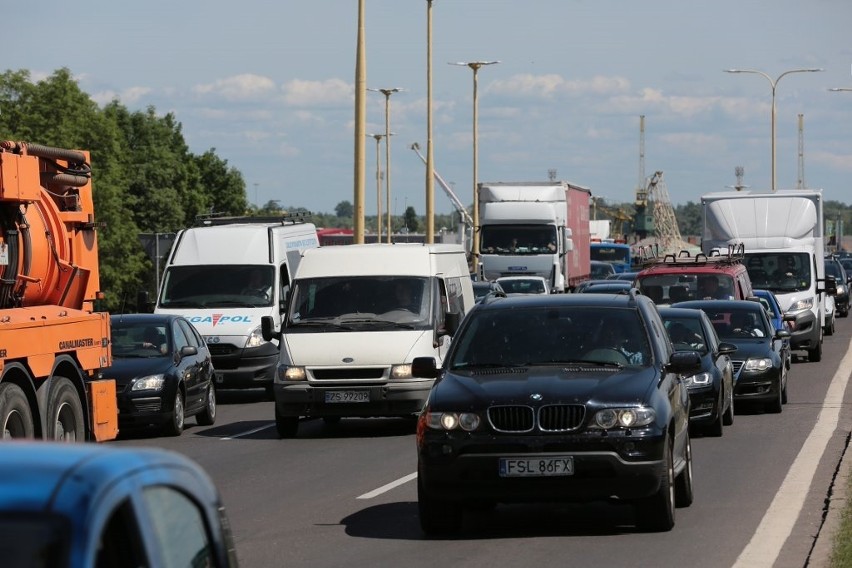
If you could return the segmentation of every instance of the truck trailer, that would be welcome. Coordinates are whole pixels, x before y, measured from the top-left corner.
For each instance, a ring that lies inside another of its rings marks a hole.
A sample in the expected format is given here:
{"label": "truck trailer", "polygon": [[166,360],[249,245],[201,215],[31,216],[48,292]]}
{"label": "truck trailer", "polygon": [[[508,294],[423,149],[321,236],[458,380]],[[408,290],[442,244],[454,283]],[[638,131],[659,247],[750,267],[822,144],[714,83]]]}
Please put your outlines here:
{"label": "truck trailer", "polygon": [[834,288],[826,285],[824,270],[823,197],[821,189],[796,189],[792,190],[760,191],[752,190],[709,193],[701,197],[703,213],[702,250],[708,255],[715,249],[725,249],[730,245],[744,247],[746,268],[754,288],[771,290],[776,294],[786,319],[791,324],[791,350],[805,350],[810,361],[819,361],[822,356],[823,333],[826,322],[826,297]]}
{"label": "truck trailer", "polygon": [[478,184],[479,222],[479,278],[492,281],[504,276],[536,275],[544,277],[549,283],[552,292],[567,292],[581,282],[590,278],[590,245],[589,202],[591,193],[589,189],[564,181],[542,182],[484,182]]}
{"label": "truck trailer", "polygon": [[88,152],[4,140],[0,145],[0,361],[0,438],[35,438],[72,442],[111,440],[118,435],[115,381],[99,379],[99,371],[111,365],[110,329],[109,314],[96,311],[95,301],[103,298],[99,281],[98,250]]}

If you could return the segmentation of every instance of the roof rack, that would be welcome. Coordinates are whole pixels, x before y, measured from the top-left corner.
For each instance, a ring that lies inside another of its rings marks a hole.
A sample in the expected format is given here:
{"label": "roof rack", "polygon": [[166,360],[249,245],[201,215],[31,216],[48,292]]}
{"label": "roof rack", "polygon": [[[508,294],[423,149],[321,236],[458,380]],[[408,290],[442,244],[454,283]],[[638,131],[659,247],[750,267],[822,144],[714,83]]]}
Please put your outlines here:
{"label": "roof rack", "polygon": [[300,212],[298,213],[290,213],[273,216],[225,216],[219,213],[214,213],[201,215],[197,215],[195,219],[195,226],[217,226],[240,223],[247,224],[292,224],[308,222],[313,214],[309,212]]}
{"label": "roof rack", "polygon": [[[682,250],[677,253],[670,253],[659,256],[659,250],[658,245],[648,245],[639,252],[643,268],[661,264],[670,265],[703,265],[710,264],[729,265],[741,263],[744,259],[744,244],[740,243],[736,245],[728,245],[727,251],[723,253],[720,249],[712,249],[708,254],[702,253],[696,253],[693,257],[688,250]],[[647,248],[651,250],[643,250]]]}

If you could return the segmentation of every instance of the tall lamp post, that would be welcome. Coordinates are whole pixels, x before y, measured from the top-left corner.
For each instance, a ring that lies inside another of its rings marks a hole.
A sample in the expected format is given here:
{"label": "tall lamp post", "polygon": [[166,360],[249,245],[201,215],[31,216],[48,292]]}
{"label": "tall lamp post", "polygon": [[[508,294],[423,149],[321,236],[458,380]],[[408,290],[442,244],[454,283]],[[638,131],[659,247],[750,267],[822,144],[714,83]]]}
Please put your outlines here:
{"label": "tall lamp post", "polygon": [[824,71],[820,68],[803,68],[789,70],[782,73],[774,80],[767,74],[759,70],[747,69],[728,69],[723,71],[730,73],[748,73],[761,75],[768,80],[771,86],[772,99],[771,110],[771,188],[773,192],[776,191],[776,95],[776,87],[781,78],[787,75],[795,73],[814,72]]}
{"label": "tall lamp post", "polygon": [[354,161],[354,177],[353,242],[359,244],[364,243],[364,225],[366,150],[364,138],[366,134],[366,67],[365,12],[365,0],[358,0],[358,25],[356,51],[355,96]]}
{"label": "tall lamp post", "polygon": [[432,134],[432,109],[433,105],[432,96],[432,6],[433,0],[427,0],[427,155],[425,193],[426,191],[426,218],[425,241],[428,245],[434,243],[434,160]]}
{"label": "tall lamp post", "polygon": [[472,268],[474,274],[478,274],[479,269],[479,265],[478,261],[480,252],[479,215],[479,201],[477,188],[478,178],[478,70],[482,67],[499,63],[499,61],[471,61],[469,62],[460,62],[450,63],[451,65],[466,66],[473,70],[473,203],[472,252]]}
{"label": "tall lamp post", "polygon": [[381,242],[382,236],[382,211],[381,198],[382,194],[381,181],[381,170],[380,147],[381,139],[387,135],[377,133],[375,134],[367,134],[368,137],[373,137],[376,141],[376,175],[377,203],[377,215],[376,219],[377,231],[377,242]]}
{"label": "tall lamp post", "polygon": [[[389,101],[392,94],[403,90],[400,88],[382,88],[380,89],[366,89],[375,92],[381,92],[385,97],[385,140],[386,156],[385,160],[386,166],[386,174],[385,178],[386,190],[387,220],[387,243],[391,243],[392,228],[391,225],[391,210],[390,206],[391,188],[390,182],[391,174],[390,149],[390,139],[391,135],[390,130],[389,112],[390,106]],[[381,235],[381,229],[378,234]]]}

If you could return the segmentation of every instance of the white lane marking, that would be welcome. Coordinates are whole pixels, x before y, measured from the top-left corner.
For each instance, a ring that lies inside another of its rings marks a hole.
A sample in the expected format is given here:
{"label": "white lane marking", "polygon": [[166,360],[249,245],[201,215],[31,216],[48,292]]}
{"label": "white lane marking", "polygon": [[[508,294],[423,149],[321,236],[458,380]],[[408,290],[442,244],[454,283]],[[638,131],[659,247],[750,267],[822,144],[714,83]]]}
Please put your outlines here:
{"label": "white lane marking", "polygon": [[271,424],[269,425],[263,426],[244,432],[231,436],[220,438],[222,440],[230,440],[250,435],[260,431],[262,431],[273,427],[275,425]]}
{"label": "white lane marking", "polygon": [[417,472],[415,472],[410,474],[376,489],[357,497],[357,499],[370,499],[391,490],[412,480],[417,477]]}
{"label": "white lane marking", "polygon": [[844,395],[852,368],[852,340],[846,354],[831,381],[815,426],[809,435],[751,540],[741,553],[734,564],[734,568],[752,568],[773,566],[800,513],[817,468],[829,440],[836,430]]}

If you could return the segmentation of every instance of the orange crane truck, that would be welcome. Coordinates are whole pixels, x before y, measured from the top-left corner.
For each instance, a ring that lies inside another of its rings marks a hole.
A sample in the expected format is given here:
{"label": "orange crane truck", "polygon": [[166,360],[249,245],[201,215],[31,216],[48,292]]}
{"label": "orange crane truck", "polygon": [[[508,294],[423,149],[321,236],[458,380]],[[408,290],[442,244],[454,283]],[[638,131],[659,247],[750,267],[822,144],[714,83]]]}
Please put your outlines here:
{"label": "orange crane truck", "polygon": [[109,314],[95,310],[95,301],[104,297],[99,288],[98,252],[88,152],[0,140],[0,435],[4,438],[35,438],[73,442],[110,440],[118,436],[115,382],[98,379],[98,371],[111,365]]}

